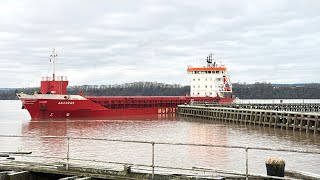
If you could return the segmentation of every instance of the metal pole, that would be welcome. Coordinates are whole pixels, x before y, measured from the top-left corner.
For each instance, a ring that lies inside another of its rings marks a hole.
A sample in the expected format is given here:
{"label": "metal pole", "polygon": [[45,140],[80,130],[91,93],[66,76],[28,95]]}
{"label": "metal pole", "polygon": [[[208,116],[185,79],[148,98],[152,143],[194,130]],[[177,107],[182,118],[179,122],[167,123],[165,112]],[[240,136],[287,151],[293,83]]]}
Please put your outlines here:
{"label": "metal pole", "polygon": [[246,180],[248,180],[248,148],[247,147],[245,148],[246,154]]}
{"label": "metal pole", "polygon": [[156,143],[152,143],[152,179],[154,179],[154,144]]}
{"label": "metal pole", "polygon": [[[56,54],[56,50],[54,48],[53,50],[53,54],[49,56],[53,58],[53,81],[55,81],[55,76],[56,62],[56,58],[58,54]],[[50,61],[51,63],[51,58]]]}
{"label": "metal pole", "polygon": [[53,51],[53,65],[54,63],[53,70],[53,81],[55,81],[55,67],[56,63],[55,65],[56,57],[55,53],[56,55],[55,50],[55,48]]}
{"label": "metal pole", "polygon": [[69,168],[69,160],[70,154],[69,156],[70,149],[69,145],[70,146],[69,140],[70,142],[70,137],[67,137],[67,158],[66,169],[68,172]]}

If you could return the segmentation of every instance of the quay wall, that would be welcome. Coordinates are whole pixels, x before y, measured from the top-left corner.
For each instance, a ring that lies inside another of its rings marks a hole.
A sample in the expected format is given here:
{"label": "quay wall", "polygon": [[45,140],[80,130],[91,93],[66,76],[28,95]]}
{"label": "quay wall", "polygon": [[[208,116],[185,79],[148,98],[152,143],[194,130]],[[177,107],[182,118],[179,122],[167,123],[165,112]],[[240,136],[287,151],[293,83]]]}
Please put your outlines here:
{"label": "quay wall", "polygon": [[241,109],[257,109],[266,110],[285,111],[304,112],[320,112],[320,104],[318,103],[258,103],[238,103],[234,104],[200,104],[197,106],[216,107],[225,107]]}
{"label": "quay wall", "polygon": [[285,129],[289,129],[309,132],[310,131],[315,133],[320,132],[320,113],[312,112],[307,113],[307,112],[280,111],[275,110],[253,109],[247,109],[227,107],[211,106],[203,106],[179,105],[178,107],[177,114],[181,116],[197,118],[205,119],[214,121],[231,122],[235,122],[248,124],[253,125],[258,125],[277,128]]}

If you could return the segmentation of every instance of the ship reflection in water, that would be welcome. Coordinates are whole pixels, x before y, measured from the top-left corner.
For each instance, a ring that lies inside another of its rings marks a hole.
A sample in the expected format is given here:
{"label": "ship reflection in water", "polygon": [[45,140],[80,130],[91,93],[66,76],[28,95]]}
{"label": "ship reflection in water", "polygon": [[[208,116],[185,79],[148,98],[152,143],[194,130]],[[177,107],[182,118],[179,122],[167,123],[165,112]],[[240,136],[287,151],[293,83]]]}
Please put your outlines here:
{"label": "ship reflection in water", "polygon": [[[200,122],[197,120],[187,119],[170,115],[132,116],[112,117],[102,120],[91,120],[87,119],[77,120],[28,120],[28,115],[19,114],[19,110],[20,102],[16,101],[7,102],[0,101],[0,134],[34,136],[61,136],[82,137],[145,141],[181,143],[210,144],[233,146],[266,147],[305,150],[316,150],[320,149],[319,134],[308,133],[295,131],[288,131],[266,127],[242,125],[214,122]],[[245,172],[245,154],[244,150],[206,147],[186,146],[160,145],[155,144],[155,164],[159,166],[194,167],[205,167],[219,169],[225,169]],[[71,158],[91,159],[107,161],[124,162],[151,165],[151,145],[130,143],[82,140],[78,140],[70,139],[70,148]],[[0,151],[14,151],[18,150],[28,151],[32,151],[34,155],[38,155],[66,157],[67,147],[67,139],[51,138],[0,138]],[[286,169],[297,170],[320,174],[318,163],[320,159],[319,155],[313,155],[292,153],[259,151],[249,150],[249,172],[265,174],[266,172],[264,162],[266,158],[271,155],[283,156],[286,160]],[[12,109],[18,109],[14,112]],[[51,161],[57,161],[55,158]]]}
{"label": "ship reflection in water", "polygon": [[[155,134],[162,136],[161,133],[167,133],[165,132],[161,132],[161,127],[169,122],[175,124],[175,114],[161,115],[149,115],[127,116],[118,116],[95,120],[89,119],[76,119],[68,120],[64,119],[44,120],[33,120],[23,125],[22,132],[23,135],[41,136],[61,136],[80,137],[113,139],[128,140],[156,141],[154,139]],[[116,142],[89,140],[80,140],[70,140],[70,144],[71,158],[81,158],[90,160],[94,159],[99,160],[121,162],[127,162],[145,164],[150,164],[151,160],[151,146],[147,146],[146,144],[141,144]],[[38,141],[33,150],[34,152],[40,151],[35,147],[42,147],[40,154],[45,154],[51,156],[56,156],[65,157],[67,150],[67,143],[66,139],[52,138],[38,138],[34,141]],[[157,141],[161,141],[160,137]]]}
{"label": "ship reflection in water", "polygon": [[[228,124],[191,121],[177,120],[174,115],[147,115],[149,116],[113,117],[102,120],[32,120],[24,124],[22,130],[22,135],[45,136],[61,136],[82,137],[149,141],[162,142],[204,144],[210,144],[236,146],[267,147],[301,149],[319,149],[320,145],[317,141],[317,135],[310,133],[304,133],[288,131],[283,131],[278,129]],[[191,168],[192,167],[199,167],[235,170],[244,172],[245,168],[245,153],[243,149],[233,149],[206,147],[189,146],[155,145],[155,152],[156,158],[155,163],[160,166],[171,166]],[[71,158],[93,159],[114,162],[125,162],[137,164],[151,164],[151,145],[130,143],[83,140],[70,140]],[[320,160],[319,155],[309,155],[289,153],[273,153],[262,151],[257,151],[251,150],[249,156],[250,172],[265,173],[264,161],[268,156],[277,155],[287,158],[287,168],[291,168],[296,169],[297,164],[315,173],[320,173],[316,166],[317,166],[304,157]],[[35,139],[23,140],[23,147],[38,155],[54,156],[65,157],[67,150],[67,141],[64,139],[52,138],[37,138]],[[312,161],[315,163],[319,161]]]}

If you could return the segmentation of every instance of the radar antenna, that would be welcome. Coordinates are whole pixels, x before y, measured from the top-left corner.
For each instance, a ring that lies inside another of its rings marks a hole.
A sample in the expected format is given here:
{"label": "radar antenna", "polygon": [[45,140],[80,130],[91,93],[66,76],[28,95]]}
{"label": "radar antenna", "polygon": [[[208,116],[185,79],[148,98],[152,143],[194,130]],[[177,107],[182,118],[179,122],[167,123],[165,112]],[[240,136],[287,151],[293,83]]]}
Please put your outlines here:
{"label": "radar antenna", "polygon": [[215,54],[211,53],[207,56],[207,61],[208,65],[206,66],[211,67],[213,59],[213,55]]}

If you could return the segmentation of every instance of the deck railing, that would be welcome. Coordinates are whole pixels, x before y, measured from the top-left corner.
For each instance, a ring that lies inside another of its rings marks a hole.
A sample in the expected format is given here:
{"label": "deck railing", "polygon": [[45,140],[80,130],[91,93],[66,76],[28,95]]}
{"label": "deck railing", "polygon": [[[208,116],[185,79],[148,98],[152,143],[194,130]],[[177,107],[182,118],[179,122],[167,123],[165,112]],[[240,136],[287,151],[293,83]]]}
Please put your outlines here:
{"label": "deck railing", "polygon": [[[256,147],[238,146],[221,145],[209,144],[181,143],[156,142],[150,141],[141,141],[127,140],[115,139],[97,138],[81,137],[59,136],[32,136],[10,135],[0,135],[0,138],[50,138],[63,139],[67,141],[66,145],[67,151],[65,157],[47,156],[27,155],[24,153],[23,157],[46,158],[50,158],[64,160],[66,170],[69,170],[71,160],[75,160],[89,162],[96,162],[127,166],[135,166],[151,168],[151,178],[153,179],[155,175],[155,168],[166,169],[186,171],[198,171],[212,173],[216,173],[245,176],[248,179],[250,176],[274,179],[288,179],[290,178],[285,178],[269,176],[258,174],[253,174],[249,172],[249,150],[275,151],[282,152],[288,152],[310,154],[316,154],[320,155],[320,151],[298,150],[275,148]],[[175,167],[165,166],[157,166],[155,163],[155,145],[182,146],[189,146],[206,147],[217,148],[238,149],[242,149],[245,153],[245,172],[240,172],[225,170],[209,168],[194,167],[190,168]],[[150,164],[136,164],[124,162],[112,162],[96,160],[90,160],[78,158],[70,158],[70,140],[78,140],[101,141],[114,142],[129,143],[144,144],[150,146],[152,153],[151,161]],[[18,153],[14,155],[18,155]]]}
{"label": "deck railing", "polygon": [[57,81],[68,81],[68,80],[67,76],[56,76],[53,80],[53,77],[51,76],[43,76],[42,79],[42,81],[54,81],[52,80]]}

